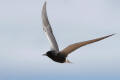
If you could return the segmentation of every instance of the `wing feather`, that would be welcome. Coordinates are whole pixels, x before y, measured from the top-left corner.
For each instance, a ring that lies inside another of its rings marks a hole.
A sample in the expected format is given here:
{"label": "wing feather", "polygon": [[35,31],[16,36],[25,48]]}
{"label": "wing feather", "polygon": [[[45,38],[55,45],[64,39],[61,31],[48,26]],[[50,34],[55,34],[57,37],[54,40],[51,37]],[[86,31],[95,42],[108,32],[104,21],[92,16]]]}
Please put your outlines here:
{"label": "wing feather", "polygon": [[106,36],[99,38],[98,38],[91,40],[80,42],[73,44],[72,44],[65,48],[61,51],[59,52],[62,54],[66,56],[75,50],[79,48],[88,44],[90,44],[104,39],[114,35],[114,34]]}
{"label": "wing feather", "polygon": [[58,45],[54,36],[53,33],[52,29],[47,16],[46,6],[46,2],[45,2],[42,9],[42,16],[43,30],[45,31],[45,35],[46,34],[51,46],[51,50],[53,50],[57,52],[59,51]]}

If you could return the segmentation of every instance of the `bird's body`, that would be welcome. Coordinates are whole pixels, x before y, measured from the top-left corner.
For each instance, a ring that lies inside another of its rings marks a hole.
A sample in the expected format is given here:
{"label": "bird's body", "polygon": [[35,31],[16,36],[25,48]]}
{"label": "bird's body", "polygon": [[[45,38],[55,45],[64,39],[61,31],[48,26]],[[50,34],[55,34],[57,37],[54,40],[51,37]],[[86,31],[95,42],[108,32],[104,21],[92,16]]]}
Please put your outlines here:
{"label": "bird's body", "polygon": [[59,53],[57,53],[54,51],[49,51],[46,53],[46,57],[47,56],[52,59],[52,60],[56,62],[63,63],[66,61],[66,56],[63,55]]}
{"label": "bird's body", "polygon": [[42,13],[42,17],[43,29],[46,34],[47,37],[49,41],[51,46],[51,50],[46,53],[45,55],[52,59],[53,61],[61,63],[66,63],[64,62],[70,63],[70,61],[66,59],[69,54],[79,48],[86,45],[99,41],[107,38],[114,35],[114,34],[109,35],[102,37],[86,41],[80,42],[79,42],[72,44],[60,51],[59,52],[59,48],[57,42],[55,38],[50,24],[47,16],[46,5],[46,1],[43,6]]}

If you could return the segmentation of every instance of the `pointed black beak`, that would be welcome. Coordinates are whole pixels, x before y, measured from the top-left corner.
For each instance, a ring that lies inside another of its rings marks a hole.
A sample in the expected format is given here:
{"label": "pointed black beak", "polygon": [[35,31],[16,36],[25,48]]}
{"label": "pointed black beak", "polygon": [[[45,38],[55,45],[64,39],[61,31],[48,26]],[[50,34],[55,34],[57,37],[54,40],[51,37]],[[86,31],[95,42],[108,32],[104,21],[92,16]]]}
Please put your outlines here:
{"label": "pointed black beak", "polygon": [[45,54],[43,54],[43,56],[48,56]]}

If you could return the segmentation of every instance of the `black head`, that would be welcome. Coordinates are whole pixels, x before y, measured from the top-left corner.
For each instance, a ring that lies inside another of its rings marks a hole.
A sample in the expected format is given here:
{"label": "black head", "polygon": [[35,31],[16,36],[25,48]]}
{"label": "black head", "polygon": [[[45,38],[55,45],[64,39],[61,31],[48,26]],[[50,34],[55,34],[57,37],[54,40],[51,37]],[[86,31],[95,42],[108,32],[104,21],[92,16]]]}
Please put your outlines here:
{"label": "black head", "polygon": [[47,52],[45,52],[47,53],[42,55],[47,56],[55,55],[57,53],[54,51],[49,51]]}
{"label": "black head", "polygon": [[66,57],[65,56],[61,54],[56,52],[57,51],[48,51],[45,55],[52,59],[52,60],[57,62],[64,63],[66,61]]}

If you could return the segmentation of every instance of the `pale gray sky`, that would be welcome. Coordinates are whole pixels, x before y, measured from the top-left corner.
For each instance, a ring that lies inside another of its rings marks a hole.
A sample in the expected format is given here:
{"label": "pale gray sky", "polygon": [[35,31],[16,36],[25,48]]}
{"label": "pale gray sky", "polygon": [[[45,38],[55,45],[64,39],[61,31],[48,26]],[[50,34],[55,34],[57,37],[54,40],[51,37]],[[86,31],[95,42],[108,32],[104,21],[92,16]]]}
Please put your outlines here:
{"label": "pale gray sky", "polygon": [[[52,79],[50,80],[56,79],[59,75],[60,79],[78,79],[87,80],[87,78],[93,80],[98,78],[104,80],[108,79],[111,80],[115,80],[112,78],[120,79],[120,44],[120,16],[120,0],[47,0],[47,10],[49,19],[60,48],[61,49],[72,43],[92,39],[110,34],[115,33],[118,34],[114,36],[102,41],[83,47],[72,53],[68,58],[74,64],[61,64],[54,62],[48,58],[42,56],[45,52],[49,50],[49,44],[47,39],[42,29],[41,18],[41,11],[44,0],[0,0],[0,57],[0,76],[1,80],[40,80],[41,78],[45,80]],[[51,76],[55,75],[56,77]]]}

